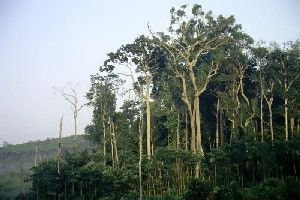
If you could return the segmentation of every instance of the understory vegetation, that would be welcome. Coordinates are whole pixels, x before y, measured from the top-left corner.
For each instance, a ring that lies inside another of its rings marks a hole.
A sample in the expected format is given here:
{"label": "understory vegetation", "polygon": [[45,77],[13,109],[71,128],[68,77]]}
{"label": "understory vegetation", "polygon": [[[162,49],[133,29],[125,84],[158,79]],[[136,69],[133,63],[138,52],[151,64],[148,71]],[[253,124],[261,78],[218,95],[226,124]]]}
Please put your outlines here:
{"label": "understory vegetation", "polygon": [[[299,173],[300,169],[300,55],[300,41],[292,41],[281,45],[274,43],[269,45],[255,42],[236,22],[233,16],[214,16],[211,11],[205,13],[200,5],[188,6],[184,5],[177,9],[172,7],[170,28],[165,32],[153,32],[150,27],[148,36],[142,34],[130,44],[123,45],[117,50],[108,54],[107,60],[100,67],[99,72],[91,76],[91,87],[86,96],[93,111],[92,121],[85,129],[85,137],[96,145],[92,151],[82,150],[63,151],[58,144],[57,156],[39,163],[32,168],[32,173],[28,178],[31,182],[31,192],[19,194],[18,199],[158,199],[258,199],[297,199],[300,195]],[[123,93],[121,105],[117,110],[117,98]]]}

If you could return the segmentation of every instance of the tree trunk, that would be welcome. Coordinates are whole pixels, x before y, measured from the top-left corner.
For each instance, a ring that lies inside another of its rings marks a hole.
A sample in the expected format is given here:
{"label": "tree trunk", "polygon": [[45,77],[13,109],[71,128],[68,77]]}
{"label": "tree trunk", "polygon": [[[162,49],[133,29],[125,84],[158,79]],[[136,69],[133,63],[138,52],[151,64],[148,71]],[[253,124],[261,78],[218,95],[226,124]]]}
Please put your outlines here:
{"label": "tree trunk", "polygon": [[114,155],[114,148],[112,134],[112,123],[110,117],[109,119],[109,123],[110,127],[109,125],[110,138],[111,150],[111,154],[112,164],[114,167],[115,162]]}
{"label": "tree trunk", "polygon": [[195,120],[195,116],[194,112],[190,111],[189,110],[190,118],[191,133],[191,137],[190,146],[192,147],[190,147],[193,152],[196,152],[196,133]]}
{"label": "tree trunk", "polygon": [[288,128],[288,98],[285,98],[284,101],[284,109],[285,123],[285,139],[287,142],[289,137]]}
{"label": "tree trunk", "polygon": [[[77,136],[77,116],[78,114],[77,114],[77,110],[74,111],[74,135],[75,135],[75,140]],[[77,109],[77,108],[76,108]]]}
{"label": "tree trunk", "polygon": [[104,116],[102,116],[102,120],[103,130],[103,151],[104,161],[104,165],[106,165],[106,133],[105,120]]}
{"label": "tree trunk", "polygon": [[219,96],[218,94],[217,101],[217,106],[216,111],[217,109],[216,116],[216,128],[215,143],[217,149],[219,146],[219,122],[220,106],[220,101]]}
{"label": "tree trunk", "polygon": [[199,96],[195,98],[194,105],[195,112],[196,132],[196,150],[198,150],[201,155],[203,155],[202,140],[201,136],[202,136],[201,132],[201,128],[200,113],[199,100]]}
{"label": "tree trunk", "polygon": [[60,120],[59,133],[59,141],[58,148],[57,163],[57,173],[60,174],[60,164],[61,148],[61,140],[62,136],[63,122],[63,116]]}
{"label": "tree trunk", "polygon": [[274,142],[274,134],[273,125],[273,121],[272,106],[272,102],[270,102],[269,104],[268,102],[269,114],[269,121],[271,136],[271,140],[273,144]]}
{"label": "tree trunk", "polygon": [[294,124],[295,121],[293,116],[290,120],[290,126],[291,132],[291,136],[292,140],[294,136],[294,126],[295,122]]}
{"label": "tree trunk", "polygon": [[220,126],[220,145],[223,145],[224,143],[224,112],[222,108],[220,108],[220,122],[219,120]]}
{"label": "tree trunk", "polygon": [[260,105],[260,122],[261,138],[261,142],[264,142],[264,132],[263,117],[263,90],[261,89]]}
{"label": "tree trunk", "polygon": [[[200,118],[199,97],[196,97],[194,100],[194,111],[195,115],[196,129],[196,151],[202,155],[203,157],[203,151],[201,137],[201,129]],[[196,164],[195,171],[195,176],[197,179],[200,175],[200,162],[199,160]]]}
{"label": "tree trunk", "polygon": [[146,124],[147,130],[146,128],[147,140],[147,155],[148,159],[150,159],[152,155],[151,154],[151,117],[150,100],[150,82],[147,78],[147,82],[146,99]]}
{"label": "tree trunk", "polygon": [[143,194],[142,181],[142,163],[143,147],[143,117],[141,113],[139,123],[139,165],[138,163],[139,167],[139,190],[140,200],[144,199],[143,198]]}
{"label": "tree trunk", "polygon": [[185,130],[185,150],[188,150],[188,114],[186,111],[186,117],[185,121],[186,125]]}
{"label": "tree trunk", "polygon": [[297,132],[299,135],[300,131],[300,117],[298,115],[297,124]]}
{"label": "tree trunk", "polygon": [[116,163],[118,164],[119,160],[118,157],[117,142],[115,132],[115,125],[113,121],[112,122],[112,136],[113,140],[114,154]]}
{"label": "tree trunk", "polygon": [[177,119],[177,124],[176,139],[176,148],[179,149],[180,143],[180,134],[179,136],[180,128],[180,115],[178,112]]}

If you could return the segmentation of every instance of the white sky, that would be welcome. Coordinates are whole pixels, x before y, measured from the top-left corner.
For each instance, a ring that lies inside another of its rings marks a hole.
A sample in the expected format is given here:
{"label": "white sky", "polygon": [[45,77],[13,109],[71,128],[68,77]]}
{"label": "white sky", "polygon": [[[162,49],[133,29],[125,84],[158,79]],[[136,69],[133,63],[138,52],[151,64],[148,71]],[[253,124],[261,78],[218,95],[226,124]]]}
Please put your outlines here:
{"label": "white sky", "polygon": [[[84,96],[89,87],[89,76],[96,73],[99,67],[105,59],[108,52],[115,50],[123,44],[132,42],[137,35],[147,33],[147,22],[156,31],[165,31],[169,24],[169,11],[172,6],[178,7],[183,4],[190,4],[197,3],[202,4],[205,11],[212,10],[214,14],[234,15],[245,31],[257,40],[274,41],[281,42],[300,39],[300,3],[296,0],[254,0],[250,1],[232,0],[177,1],[171,0],[136,0],[118,1],[114,0],[106,1],[70,1],[8,0],[0,0],[0,144],[4,139],[10,143],[21,143],[31,140],[51,138],[58,136],[58,127],[60,116],[64,115],[65,124],[64,135],[71,135],[73,130],[71,108],[62,97],[52,94],[52,86],[60,87],[65,85],[69,82],[80,82],[80,96]],[[80,132],[83,133],[83,129],[91,119],[91,109],[84,109],[79,116],[79,124]]]}

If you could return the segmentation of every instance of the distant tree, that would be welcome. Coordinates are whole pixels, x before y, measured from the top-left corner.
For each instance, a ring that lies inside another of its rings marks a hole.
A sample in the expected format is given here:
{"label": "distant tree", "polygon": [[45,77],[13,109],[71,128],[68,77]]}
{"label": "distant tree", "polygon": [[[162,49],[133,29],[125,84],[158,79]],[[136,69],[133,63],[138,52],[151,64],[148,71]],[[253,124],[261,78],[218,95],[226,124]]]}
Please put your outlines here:
{"label": "distant tree", "polygon": [[3,147],[6,147],[10,145],[7,141],[4,140],[2,144]]}
{"label": "distant tree", "polygon": [[66,86],[59,88],[53,87],[55,93],[57,93],[61,95],[71,106],[72,112],[73,110],[74,128],[74,132],[75,138],[76,138],[78,130],[77,129],[77,123],[78,115],[79,111],[86,105],[84,103],[80,103],[79,100],[77,88],[79,84],[78,83],[74,85],[70,84],[66,90]]}

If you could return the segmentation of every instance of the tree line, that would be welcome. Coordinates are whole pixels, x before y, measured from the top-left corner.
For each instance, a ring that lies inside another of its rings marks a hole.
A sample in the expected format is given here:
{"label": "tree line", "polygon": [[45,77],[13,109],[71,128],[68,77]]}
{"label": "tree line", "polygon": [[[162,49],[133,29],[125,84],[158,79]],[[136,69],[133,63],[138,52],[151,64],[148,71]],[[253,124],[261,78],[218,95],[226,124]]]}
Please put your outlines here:
{"label": "tree line", "polygon": [[[149,34],[137,37],[132,43],[123,45],[117,50],[108,54],[107,59],[96,74],[91,76],[91,87],[86,96],[93,111],[93,120],[85,129],[85,137],[97,144],[93,153],[77,151],[69,153],[65,152],[61,159],[47,161],[33,168],[32,182],[33,190],[31,194],[37,199],[192,199],[292,199],[299,195],[299,148],[300,118],[299,114],[300,46],[299,40],[285,43],[281,45],[274,43],[268,45],[256,42],[236,22],[233,16],[214,16],[211,11],[205,13],[200,5],[188,6],[184,5],[177,9],[172,8],[170,26],[166,32],[153,32],[149,26]],[[117,109],[117,98],[123,91],[130,96],[123,99],[121,107]],[[126,83],[130,83],[130,87],[123,88]],[[60,171],[56,169],[59,161]]]}

